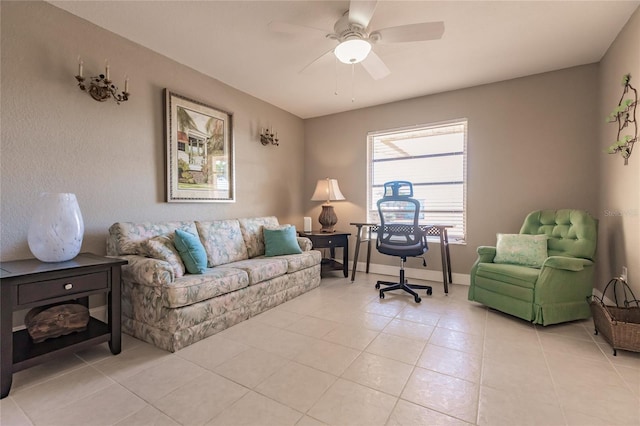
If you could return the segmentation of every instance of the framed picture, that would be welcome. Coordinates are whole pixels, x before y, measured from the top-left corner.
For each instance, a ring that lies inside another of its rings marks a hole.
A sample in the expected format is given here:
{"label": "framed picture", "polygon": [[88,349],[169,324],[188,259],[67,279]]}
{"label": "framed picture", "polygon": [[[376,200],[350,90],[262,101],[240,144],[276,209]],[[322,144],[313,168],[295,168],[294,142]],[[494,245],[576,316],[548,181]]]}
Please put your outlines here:
{"label": "framed picture", "polygon": [[165,88],[165,101],[167,181],[167,202],[235,202],[234,156],[232,114],[197,101],[176,94]]}

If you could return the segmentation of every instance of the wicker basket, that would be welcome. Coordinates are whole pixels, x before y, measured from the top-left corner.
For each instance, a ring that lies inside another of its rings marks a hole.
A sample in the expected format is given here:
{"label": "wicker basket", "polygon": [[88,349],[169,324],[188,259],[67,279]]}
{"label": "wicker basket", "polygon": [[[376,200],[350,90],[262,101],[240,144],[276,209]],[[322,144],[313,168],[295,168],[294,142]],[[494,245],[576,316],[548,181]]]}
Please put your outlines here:
{"label": "wicker basket", "polygon": [[[609,281],[603,292],[603,299],[611,285],[616,306],[605,305],[604,300],[594,295],[590,297],[590,306],[594,322],[596,336],[600,332],[605,340],[610,344],[613,350],[613,356],[617,355],[617,349],[640,352],[640,304],[627,284],[622,278],[618,277]],[[620,303],[618,303],[618,291],[622,291],[625,299]],[[618,289],[618,283],[620,283],[622,288]]]}

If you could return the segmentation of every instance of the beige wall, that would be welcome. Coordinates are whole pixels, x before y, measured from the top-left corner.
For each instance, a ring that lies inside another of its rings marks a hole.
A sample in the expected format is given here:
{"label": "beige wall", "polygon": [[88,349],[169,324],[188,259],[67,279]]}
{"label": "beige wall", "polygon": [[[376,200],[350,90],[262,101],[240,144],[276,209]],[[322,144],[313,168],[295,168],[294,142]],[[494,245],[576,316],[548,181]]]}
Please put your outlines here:
{"label": "beige wall", "polygon": [[[451,245],[453,272],[468,274],[479,245],[495,245],[496,232],[518,232],[526,214],[532,210],[570,208],[585,209],[596,215],[598,186],[597,169],[601,152],[596,148],[599,117],[597,110],[597,65],[593,64],[533,76],[322,117],[305,120],[305,196],[307,215],[317,218],[320,211],[319,203],[309,201],[316,180],[327,176],[337,178],[347,201],[334,203],[340,228],[355,230],[348,223],[366,220],[366,132],[462,118],[468,118],[467,245]],[[439,245],[431,244],[428,259],[430,269],[440,270]],[[397,265],[397,260],[375,253],[372,263]],[[420,262],[414,259],[407,266],[419,268]],[[403,178],[400,169],[396,178]]]}
{"label": "beige wall", "polygon": [[[25,240],[30,213],[40,191],[76,192],[87,227],[82,250],[103,253],[107,227],[115,221],[164,220],[191,218],[222,218],[274,214],[282,221],[301,225],[303,213],[317,219],[321,204],[309,201],[317,178],[337,177],[347,201],[334,204],[340,220],[338,227],[353,231],[348,222],[366,220],[366,132],[460,118],[469,119],[468,156],[468,243],[451,247],[454,272],[467,275],[478,245],[494,244],[496,232],[517,232],[526,212],[540,208],[584,208],[600,219],[599,285],[626,263],[631,280],[638,277],[637,266],[639,258],[638,197],[640,182],[638,149],[626,167],[620,158],[601,154],[616,130],[602,120],[619,96],[621,74],[628,72],[640,78],[638,41],[640,22],[638,10],[600,63],[307,120],[300,119],[54,7],[44,2],[1,2],[1,100],[0,259],[7,260],[31,256]],[[235,123],[237,202],[230,204],[165,204],[163,94],[165,88],[233,112]],[[126,72],[131,79],[132,100],[121,105],[95,102],[75,86],[76,56],[83,55],[86,73],[99,71],[108,57],[114,79],[120,83]],[[262,147],[257,139],[260,127],[274,125],[282,138],[280,147]],[[439,269],[438,245],[432,244],[429,256],[430,269]],[[374,255],[373,263],[396,265],[393,259]]]}
{"label": "beige wall", "polygon": [[[640,143],[637,143],[626,167],[620,155],[607,155],[602,152],[617,138],[617,124],[608,124],[603,121],[617,104],[622,93],[621,79],[624,74],[632,73],[631,84],[640,92],[640,8],[630,19],[607,52],[600,64],[599,83],[600,89],[598,118],[601,122],[598,144],[596,148],[601,176],[599,184],[599,231],[598,274],[597,287],[602,290],[609,279],[620,274],[622,265],[628,266],[628,281],[637,297],[640,297]],[[640,108],[637,109],[636,120],[640,120]]]}
{"label": "beige wall", "polygon": [[[302,225],[304,127],[301,119],[111,33],[46,3],[2,1],[1,18],[1,207],[0,260],[31,257],[26,241],[30,212],[41,192],[74,192],[78,198],[86,228],[82,250],[104,254],[108,226],[117,221],[154,221],[188,219],[210,219],[270,215],[277,215],[281,222],[291,222]],[[234,113],[237,202],[224,204],[164,203],[165,184],[163,88]],[[112,101],[98,103],[76,87],[77,56],[82,54],[86,76],[100,73],[106,57],[110,61],[112,78],[121,86],[126,72],[130,78],[131,100],[119,106]],[[281,139],[280,147],[263,147],[258,140],[259,128],[273,124]]]}

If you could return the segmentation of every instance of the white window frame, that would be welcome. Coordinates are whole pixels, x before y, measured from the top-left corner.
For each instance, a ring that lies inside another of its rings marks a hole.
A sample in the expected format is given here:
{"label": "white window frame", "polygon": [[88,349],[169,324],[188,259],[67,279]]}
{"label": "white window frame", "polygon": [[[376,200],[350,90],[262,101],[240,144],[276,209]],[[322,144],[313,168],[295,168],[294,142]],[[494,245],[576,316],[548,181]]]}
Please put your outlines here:
{"label": "white window frame", "polygon": [[[372,185],[374,169],[373,160],[374,151],[373,146],[377,138],[399,135],[398,139],[405,139],[410,135],[417,137],[423,132],[423,137],[433,136],[434,132],[454,126],[463,126],[463,152],[455,150],[444,153],[425,155],[424,158],[432,158],[439,157],[444,158],[462,154],[462,192],[463,201],[461,222],[456,229],[449,229],[449,242],[455,244],[466,244],[467,234],[467,187],[468,183],[467,172],[467,142],[468,122],[466,118],[400,128],[368,132],[367,137],[367,222],[377,223],[377,209],[373,194],[374,190]],[[434,210],[429,208],[427,202],[421,211],[426,217],[420,223],[426,225],[431,224],[446,225],[449,223],[436,223],[429,220],[429,213],[434,214]],[[435,181],[417,182],[416,185],[435,185]],[[429,237],[429,241],[439,242],[439,237]],[[407,160],[414,160],[423,156],[406,157]],[[399,173],[396,180],[407,180]],[[461,212],[457,210],[448,212],[453,214]],[[447,212],[440,211],[439,213],[447,214]]]}

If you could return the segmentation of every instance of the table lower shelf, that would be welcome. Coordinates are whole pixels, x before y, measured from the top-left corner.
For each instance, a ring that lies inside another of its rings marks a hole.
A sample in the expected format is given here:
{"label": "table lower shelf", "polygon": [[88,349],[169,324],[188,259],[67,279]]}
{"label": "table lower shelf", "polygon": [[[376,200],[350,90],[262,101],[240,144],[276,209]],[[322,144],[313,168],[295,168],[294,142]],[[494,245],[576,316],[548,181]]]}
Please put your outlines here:
{"label": "table lower shelf", "polygon": [[334,259],[327,258],[323,258],[321,262],[321,274],[323,275],[328,272],[335,271],[342,271],[345,277],[348,276],[348,272],[346,269],[344,264]]}
{"label": "table lower shelf", "polygon": [[111,337],[109,328],[107,324],[90,316],[90,320],[85,331],[77,332],[55,338],[49,339],[39,343],[33,343],[26,329],[17,331],[13,333],[13,372],[17,372],[35,365],[64,353],[73,353],[94,345],[99,343],[108,342]]}

